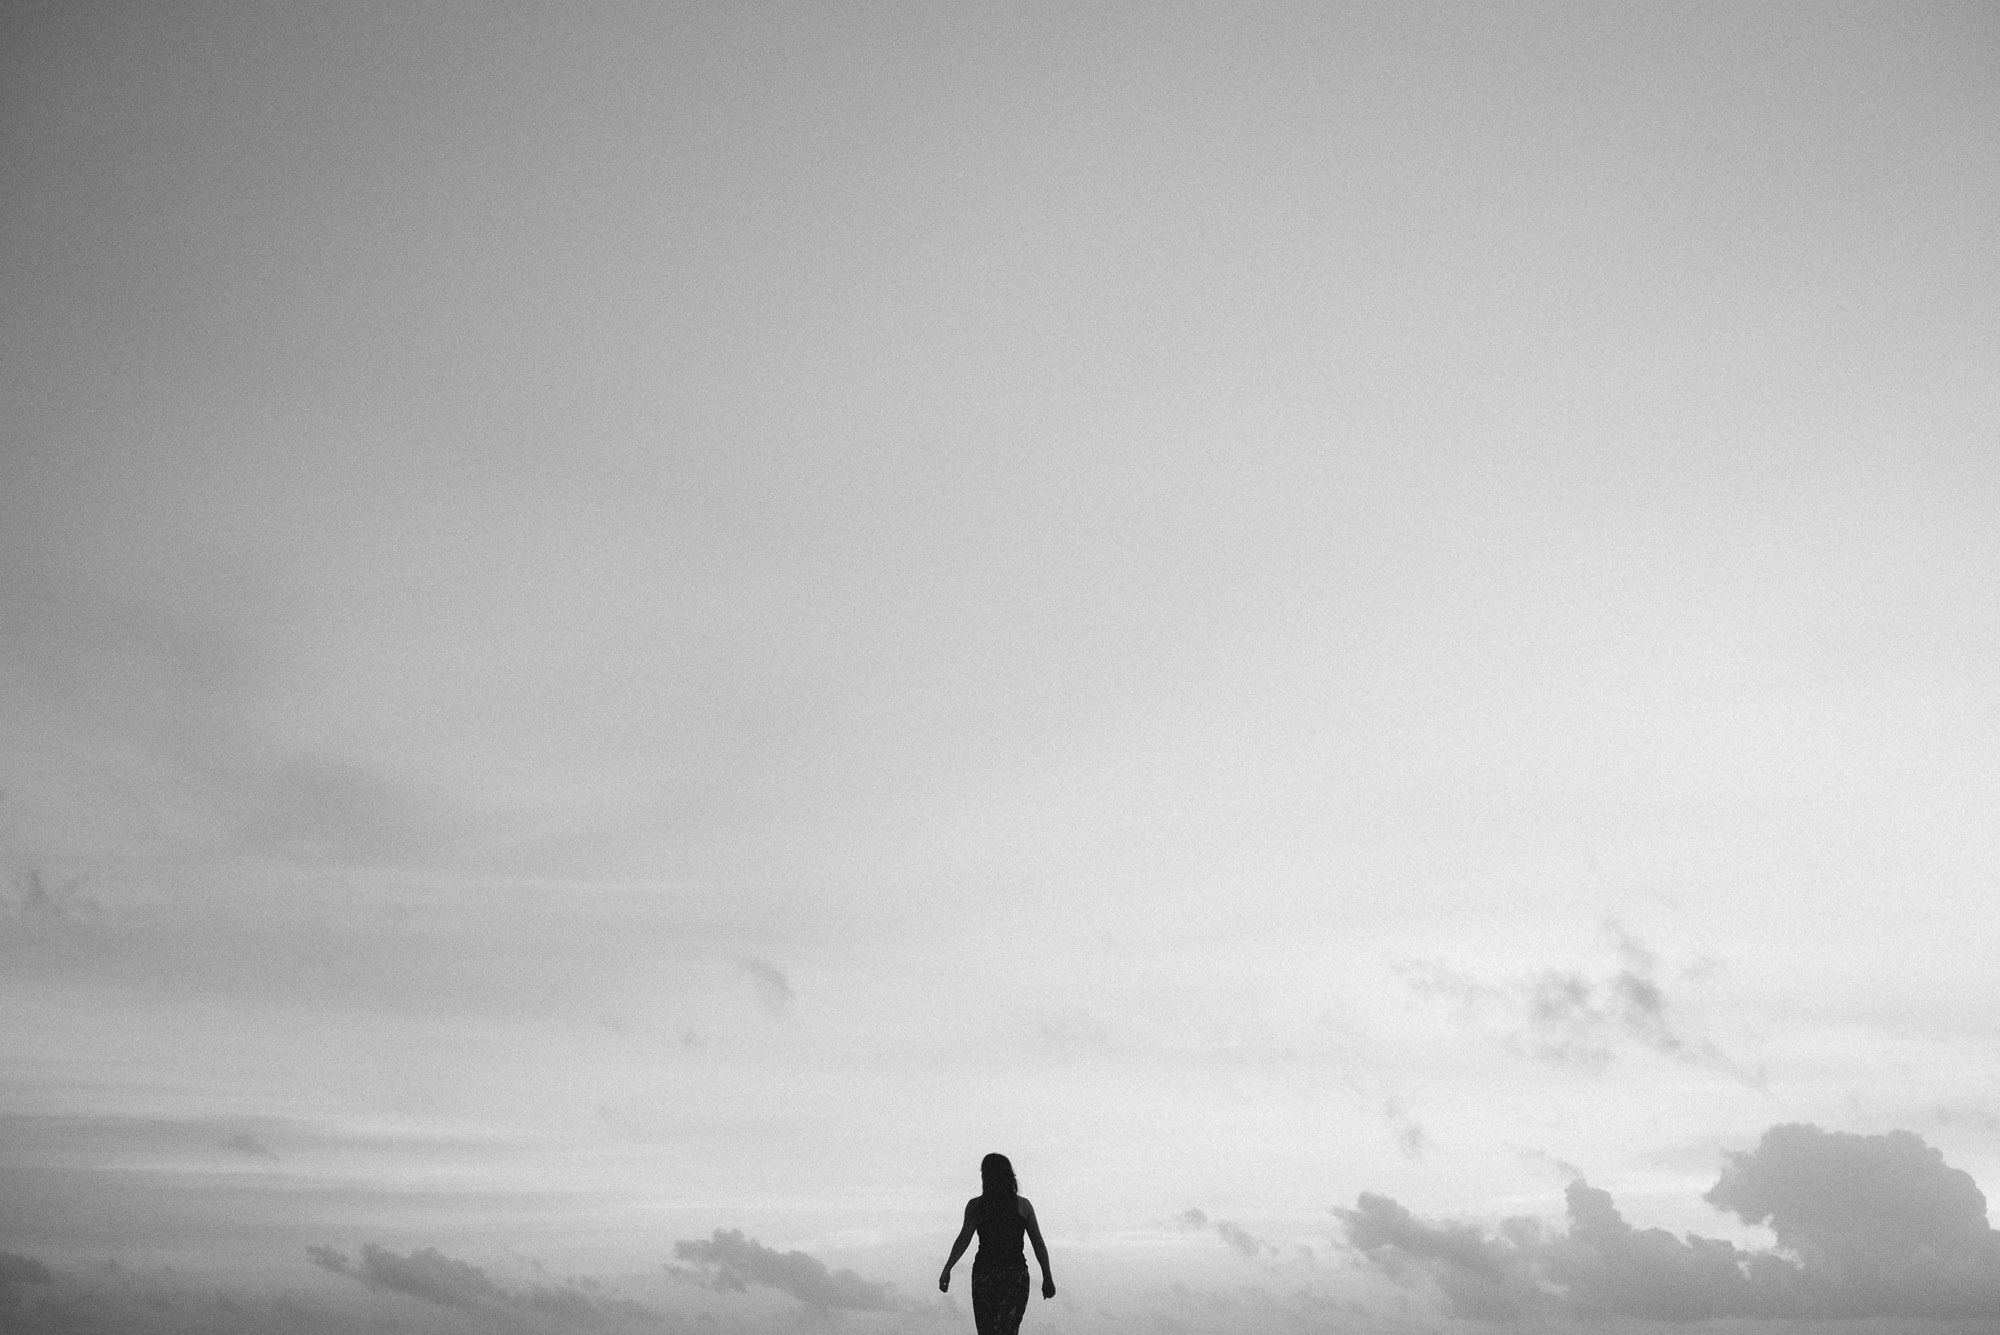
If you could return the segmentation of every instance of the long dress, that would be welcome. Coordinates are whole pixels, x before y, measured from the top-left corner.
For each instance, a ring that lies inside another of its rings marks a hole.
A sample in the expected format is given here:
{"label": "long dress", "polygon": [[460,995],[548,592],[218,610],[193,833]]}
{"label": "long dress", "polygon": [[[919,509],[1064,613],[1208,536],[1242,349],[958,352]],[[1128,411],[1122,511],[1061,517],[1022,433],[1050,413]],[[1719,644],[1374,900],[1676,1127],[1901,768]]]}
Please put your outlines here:
{"label": "long dress", "polygon": [[981,1197],[976,1199],[975,1220],[979,1243],[972,1270],[971,1293],[977,1335],[1016,1335],[1025,1312],[1029,1293],[1029,1273],[1023,1250],[1025,1227],[1017,1197]]}

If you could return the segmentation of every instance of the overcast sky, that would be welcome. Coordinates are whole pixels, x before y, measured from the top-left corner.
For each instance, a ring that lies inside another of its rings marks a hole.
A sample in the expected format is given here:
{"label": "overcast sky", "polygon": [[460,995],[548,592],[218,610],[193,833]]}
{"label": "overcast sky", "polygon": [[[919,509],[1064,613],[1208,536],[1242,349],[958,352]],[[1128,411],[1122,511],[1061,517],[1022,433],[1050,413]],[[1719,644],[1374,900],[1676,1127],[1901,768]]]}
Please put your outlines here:
{"label": "overcast sky", "polygon": [[[139,4],[10,4],[0,30],[0,1151],[0,1302],[52,1322],[158,1266],[479,1328],[645,1318],[532,1275],[651,1275],[647,1309],[763,1329],[843,1310],[855,1330],[970,1326],[932,1287],[983,1152],[1009,1152],[1049,1234],[1062,1295],[1029,1324],[1093,1335],[1166,1313],[1232,1330],[1576,1317],[1888,1320],[2000,1316],[2000,1247],[1975,1188],[2000,1188],[2000,895],[2000,25],[1991,6],[337,3]],[[1624,1287],[1614,1209],[1676,1278]],[[1858,1200],[1880,1235],[1825,1223]]]}

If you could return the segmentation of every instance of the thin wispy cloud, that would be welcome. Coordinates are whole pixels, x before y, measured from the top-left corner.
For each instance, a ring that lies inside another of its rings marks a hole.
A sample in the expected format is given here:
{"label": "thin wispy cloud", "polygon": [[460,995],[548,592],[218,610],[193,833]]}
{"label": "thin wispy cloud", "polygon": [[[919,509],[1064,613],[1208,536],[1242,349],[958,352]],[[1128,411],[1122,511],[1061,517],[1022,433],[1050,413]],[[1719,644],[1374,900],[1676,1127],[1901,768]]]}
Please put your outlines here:
{"label": "thin wispy cloud", "polygon": [[1200,1208],[1190,1208],[1177,1217],[1177,1223],[1192,1230],[1205,1232],[1211,1231],[1233,1251],[1247,1259],[1278,1256],[1281,1248],[1234,1222],[1219,1219],[1213,1220]]}
{"label": "thin wispy cloud", "polygon": [[1933,1114],[1939,1124],[1950,1127],[1962,1127],[1974,1129],[1990,1134],[2000,1135],[2000,1116],[1988,1108],[1969,1104],[1953,1104],[1937,1107]]}
{"label": "thin wispy cloud", "polygon": [[1659,956],[1612,920],[1605,927],[1618,962],[1608,969],[1553,968],[1491,981],[1432,962],[1404,961],[1395,967],[1413,993],[1442,1002],[1455,1023],[1490,1034],[1509,1047],[1549,1066],[1601,1074],[1623,1053],[1644,1052],[1715,1072],[1760,1089],[1768,1078],[1763,1070],[1747,1068],[1704,1037],[1687,1031],[1659,977]]}
{"label": "thin wispy cloud", "polygon": [[16,914],[24,920],[43,923],[64,923],[79,920],[95,920],[103,915],[104,907],[100,901],[81,892],[89,878],[84,873],[56,877],[36,866],[16,872],[14,904]]}
{"label": "thin wispy cloud", "polygon": [[1405,1159],[1414,1160],[1422,1158],[1430,1147],[1430,1138],[1423,1125],[1396,1100],[1392,1099],[1385,1102],[1382,1108],[1382,1115],[1399,1152]]}
{"label": "thin wispy cloud", "polygon": [[1875,1318],[2000,1320],[2000,1235],[1987,1225],[1984,1198],[1971,1179],[1910,1131],[1864,1136],[1789,1123],[1772,1127],[1753,1150],[1732,1153],[1705,1200],[1748,1224],[1769,1226],[1778,1245],[1757,1251],[1691,1233],[1683,1237],[1627,1223],[1608,1193],[1577,1179],[1566,1189],[1567,1223],[1561,1228],[1525,1216],[1488,1228],[1468,1223],[1423,1220],[1389,1197],[1363,1192],[1352,1209],[1336,1209],[1348,1243],[1365,1267],[1400,1284],[1434,1292],[1453,1315],[1472,1320],[1513,1321],[1533,1316],[1694,1321],[1731,1317],[1840,1320]]}
{"label": "thin wispy cloud", "polygon": [[790,1014],[795,1004],[795,994],[786,976],[779,968],[765,960],[754,956],[744,955],[737,959],[738,967],[750,980],[754,987],[759,1003],[766,1012],[776,1017],[784,1017]]}
{"label": "thin wispy cloud", "polygon": [[224,1147],[247,1157],[276,1161],[279,1157],[269,1147],[256,1137],[247,1132],[241,1132],[231,1136],[223,1142]]}

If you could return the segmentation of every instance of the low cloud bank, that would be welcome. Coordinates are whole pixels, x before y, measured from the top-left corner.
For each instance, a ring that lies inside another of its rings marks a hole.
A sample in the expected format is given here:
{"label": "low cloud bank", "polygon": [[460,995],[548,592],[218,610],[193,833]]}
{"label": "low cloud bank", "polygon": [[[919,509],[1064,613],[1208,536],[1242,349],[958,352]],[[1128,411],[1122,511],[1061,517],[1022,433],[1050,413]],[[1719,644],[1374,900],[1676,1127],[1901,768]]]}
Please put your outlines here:
{"label": "low cloud bank", "polygon": [[779,1253],[737,1230],[716,1230],[708,1240],[684,1240],[675,1242],[675,1255],[694,1266],[677,1270],[718,1291],[743,1291],[753,1284],[778,1289],[817,1309],[828,1310],[887,1311],[899,1308],[891,1285],[865,1279],[849,1269],[830,1271],[822,1262],[802,1251]]}
{"label": "low cloud bank", "polygon": [[589,1292],[574,1282],[555,1287],[534,1285],[525,1290],[509,1290],[491,1280],[482,1269],[428,1247],[402,1256],[374,1244],[363,1244],[358,1264],[332,1247],[309,1247],[308,1256],[323,1269],[361,1281],[372,1289],[400,1293],[442,1307],[483,1315],[514,1327],[529,1319],[573,1327],[601,1327],[612,1321],[658,1323],[661,1315],[631,1300]]}
{"label": "low cloud bank", "polygon": [[1337,1209],[1349,1244],[1372,1270],[1404,1284],[1435,1287],[1456,1316],[1495,1322],[1547,1315],[1689,1321],[1726,1317],[2000,1319],[2000,1234],[1986,1224],[1985,1199],[1971,1178],[1909,1131],[1867,1137],[1790,1123],[1770,1128],[1752,1151],[1732,1153],[1705,1201],[1745,1221],[1772,1229],[1778,1246],[1753,1252],[1716,1239],[1635,1228],[1623,1219],[1608,1193],[1577,1179],[1566,1190],[1568,1225],[1560,1229],[1530,1218],[1509,1219],[1492,1231],[1463,1223],[1423,1221],[1389,1197],[1363,1192],[1353,1209]]}
{"label": "low cloud bank", "polygon": [[444,1255],[435,1248],[425,1248],[402,1257],[374,1244],[363,1244],[359,1266],[330,1246],[307,1248],[313,1262],[334,1273],[353,1277],[375,1288],[399,1292],[442,1306],[475,1309],[487,1303],[505,1303],[510,1296],[486,1276],[482,1269]]}

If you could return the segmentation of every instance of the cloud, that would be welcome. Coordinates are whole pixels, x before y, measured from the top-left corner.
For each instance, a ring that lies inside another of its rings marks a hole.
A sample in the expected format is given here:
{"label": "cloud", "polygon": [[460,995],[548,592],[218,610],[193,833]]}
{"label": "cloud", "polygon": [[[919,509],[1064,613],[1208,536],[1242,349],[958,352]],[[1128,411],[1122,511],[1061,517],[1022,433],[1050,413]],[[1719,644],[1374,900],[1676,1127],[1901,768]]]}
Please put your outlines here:
{"label": "cloud", "polygon": [[1768,1130],[1755,1151],[1731,1154],[1718,1183],[1703,1199],[1751,1224],[1769,1225],[1780,1247],[1798,1257],[1803,1271],[1816,1282],[1820,1276],[1888,1311],[1915,1311],[1933,1303],[2000,1317],[2000,1236],[1987,1223],[1985,1198],[1969,1174],[1946,1164],[1941,1153],[1907,1130],[1872,1137],[1826,1131],[1797,1123]]}
{"label": "cloud", "polygon": [[1276,1248],[1242,1227],[1228,1221],[1217,1221],[1215,1227],[1218,1234],[1231,1248],[1247,1258],[1254,1258],[1262,1254],[1275,1254]]}
{"label": "cloud", "polygon": [[1617,1210],[1610,1195],[1577,1178],[1566,1191],[1567,1228],[1559,1229],[1529,1218],[1509,1219],[1491,1232],[1466,1223],[1422,1221],[1390,1198],[1363,1192],[1353,1209],[1337,1209],[1349,1244],[1371,1269],[1403,1284],[1434,1287],[1456,1317],[1503,1322],[1533,1315],[1690,1321],[1729,1317],[2000,1319],[2000,1236],[1985,1223],[1985,1199],[1971,1179],[1909,1131],[1862,1137],[1793,1123],[1772,1127],[1752,1151],[1732,1153],[1707,1201],[1749,1223],[1770,1226],[1778,1245],[1757,1252],[1693,1234],[1680,1238],[1659,1229],[1635,1229]]}
{"label": "cloud", "polygon": [[402,1293],[442,1306],[476,1309],[487,1303],[504,1303],[509,1296],[478,1268],[427,1247],[403,1257],[374,1244],[362,1246],[360,1266],[353,1266],[344,1255],[326,1248],[308,1249],[315,1262],[334,1272],[350,1275],[373,1287]]}
{"label": "cloud", "polygon": [[1392,1198],[1363,1192],[1353,1210],[1334,1210],[1345,1226],[1348,1243],[1385,1275],[1400,1280],[1418,1276],[1429,1278],[1443,1294],[1455,1315],[1482,1320],[1510,1320],[1525,1314],[1536,1292],[1532,1279],[1513,1250],[1499,1241],[1490,1241],[1471,1224],[1424,1224]]}
{"label": "cloud", "polygon": [[1499,983],[1485,982],[1434,963],[1408,961],[1397,968],[1414,991],[1446,1002],[1458,1023],[1495,1030],[1504,1043],[1545,1063],[1593,1073],[1605,1071],[1622,1048],[1636,1047],[1673,1060],[1722,1072],[1753,1087],[1763,1087],[1764,1072],[1747,1070],[1708,1041],[1687,1034],[1673,1016],[1669,998],[1657,977],[1659,956],[1612,920],[1604,924],[1619,963],[1596,977],[1574,969],[1551,969]]}
{"label": "cloud", "polygon": [[752,956],[741,956],[737,961],[738,965],[751,979],[756,988],[760,1002],[766,1011],[775,1016],[789,1015],[794,1003],[795,995],[786,977],[778,968],[763,960]]}
{"label": "cloud", "polygon": [[370,865],[421,860],[447,844],[456,816],[383,771],[343,760],[300,753],[240,762],[226,777],[235,797],[236,838],[256,852],[311,862],[340,862]]}
{"label": "cloud", "polygon": [[1990,1133],[2000,1133],[2000,1117],[1985,1109],[1971,1104],[1939,1106],[1933,1114],[1940,1125],[1955,1127],[1966,1127]]}
{"label": "cloud", "polygon": [[47,1266],[32,1257],[7,1252],[0,1252],[0,1308],[16,1306],[20,1301],[19,1285],[26,1283],[48,1284],[52,1278]]}
{"label": "cloud", "polygon": [[58,883],[45,876],[41,868],[30,868],[16,873],[16,912],[21,919],[46,923],[61,923],[101,917],[104,911],[101,903],[94,898],[78,894],[88,878],[83,875],[68,877]]}
{"label": "cloud", "polygon": [[[198,1270],[101,1264],[80,1269],[44,1268],[30,1259],[0,1254],[0,1276],[25,1268],[23,1279],[36,1285],[0,1314],[0,1329],[15,1335],[56,1335],[79,1331],[105,1335],[382,1335],[385,1331],[413,1335],[567,1335],[641,1335],[671,1321],[660,1312],[624,1297],[607,1282],[583,1277],[513,1292],[492,1284],[490,1294],[459,1294],[465,1301],[435,1302],[436,1293],[412,1294],[403,1289],[334,1282],[299,1283],[296,1273],[237,1266],[218,1256]],[[368,1267],[329,1247],[309,1249],[315,1265],[345,1279],[363,1279]],[[405,1257],[385,1256],[452,1281],[464,1279],[452,1258],[421,1252]]]}
{"label": "cloud", "polygon": [[[33,843],[71,860],[240,853],[300,863],[377,866],[421,862],[467,835],[470,816],[400,771],[350,755],[351,736],[332,754],[298,746],[294,738],[260,724],[259,702],[295,683],[292,671],[269,654],[285,598],[258,572],[226,559],[183,588],[107,603],[77,588],[59,602],[14,608],[20,660],[11,674],[0,664],[0,708],[34,720],[43,739],[37,761],[0,774],[21,796],[22,819]],[[186,596],[188,589],[229,590],[221,601]]]}
{"label": "cloud", "polygon": [[1405,1158],[1414,1160],[1422,1157],[1428,1150],[1430,1143],[1428,1135],[1423,1126],[1394,1099],[1385,1102],[1382,1110],[1384,1119],[1394,1137],[1398,1151]]}
{"label": "cloud", "polygon": [[636,1301],[614,1296],[593,1296],[583,1290],[596,1287],[595,1282],[585,1279],[554,1287],[534,1285],[524,1294],[522,1300],[530,1307],[567,1325],[600,1326],[615,1318],[648,1323],[663,1323],[662,1315]]}
{"label": "cloud", "polygon": [[676,1241],[675,1255],[694,1264],[696,1277],[707,1286],[722,1291],[742,1291],[752,1284],[778,1289],[817,1309],[828,1310],[888,1311],[898,1308],[891,1285],[864,1279],[851,1270],[830,1271],[821,1261],[801,1251],[777,1252],[735,1230],[715,1230],[710,1239]]}
{"label": "cloud", "polygon": [[1566,1160],[1538,1149],[1524,1149],[1516,1157],[1523,1166],[1539,1172],[1551,1174],[1558,1180],[1566,1182],[1584,1176],[1583,1170]]}
{"label": "cloud", "polygon": [[1225,1243],[1244,1257],[1253,1259],[1260,1256],[1276,1256],[1281,1251],[1278,1247],[1234,1223],[1226,1220],[1212,1220],[1200,1208],[1190,1208],[1177,1217],[1177,1222],[1185,1227],[1200,1231],[1212,1229]]}
{"label": "cloud", "polygon": [[537,1285],[515,1292],[495,1283],[482,1269],[428,1247],[403,1256],[373,1244],[363,1244],[359,1264],[334,1248],[319,1246],[306,1248],[314,1263],[331,1272],[361,1281],[372,1289],[403,1294],[434,1305],[471,1312],[517,1326],[522,1324],[545,1325],[551,1319],[564,1326],[601,1326],[611,1319],[659,1321],[659,1314],[627,1299],[589,1294],[576,1280],[555,1288]]}

